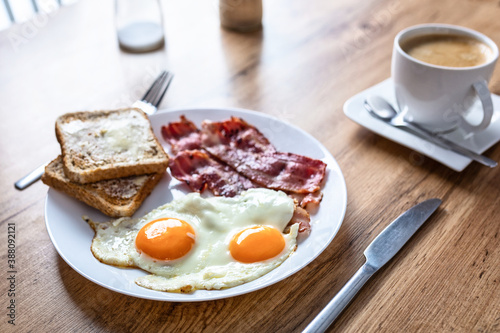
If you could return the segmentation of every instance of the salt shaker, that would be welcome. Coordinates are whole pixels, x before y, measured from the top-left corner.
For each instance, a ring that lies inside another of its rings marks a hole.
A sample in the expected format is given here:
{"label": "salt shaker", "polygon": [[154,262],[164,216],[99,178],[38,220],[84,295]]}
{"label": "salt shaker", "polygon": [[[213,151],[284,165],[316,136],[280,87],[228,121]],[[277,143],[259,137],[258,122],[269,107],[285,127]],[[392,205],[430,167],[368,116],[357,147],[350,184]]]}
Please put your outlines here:
{"label": "salt shaker", "polygon": [[133,52],[146,52],[155,50],[164,46],[164,33],[161,6],[159,0],[115,0],[115,19],[118,41],[122,49]]}
{"label": "salt shaker", "polygon": [[262,25],[262,0],[219,0],[219,9],[221,25],[225,28],[242,32],[249,32],[261,29]]}

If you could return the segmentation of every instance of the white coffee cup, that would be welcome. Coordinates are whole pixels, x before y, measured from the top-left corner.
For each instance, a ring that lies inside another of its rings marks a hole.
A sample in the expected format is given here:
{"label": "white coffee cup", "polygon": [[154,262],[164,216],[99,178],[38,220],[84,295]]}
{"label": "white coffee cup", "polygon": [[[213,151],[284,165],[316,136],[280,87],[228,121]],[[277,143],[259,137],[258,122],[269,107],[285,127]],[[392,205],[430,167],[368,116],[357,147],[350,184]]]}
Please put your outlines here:
{"label": "white coffee cup", "polygon": [[[490,93],[487,84],[493,72],[499,53],[498,47],[491,39],[476,31],[462,27],[444,24],[424,24],[407,28],[395,36],[392,63],[392,77],[394,84],[397,103],[400,110],[405,113],[405,118],[433,132],[447,132],[461,127],[467,133],[477,132],[486,129],[491,121],[493,110],[493,106]],[[448,67],[435,65],[421,61],[407,54],[401,47],[403,41],[426,35],[450,35],[471,37],[488,46],[492,52],[491,57],[485,62],[479,65],[471,67]],[[470,114],[479,112],[481,108],[473,107],[478,98],[482,105],[482,117],[478,114]],[[477,120],[470,122],[474,119],[482,119],[478,122]]]}

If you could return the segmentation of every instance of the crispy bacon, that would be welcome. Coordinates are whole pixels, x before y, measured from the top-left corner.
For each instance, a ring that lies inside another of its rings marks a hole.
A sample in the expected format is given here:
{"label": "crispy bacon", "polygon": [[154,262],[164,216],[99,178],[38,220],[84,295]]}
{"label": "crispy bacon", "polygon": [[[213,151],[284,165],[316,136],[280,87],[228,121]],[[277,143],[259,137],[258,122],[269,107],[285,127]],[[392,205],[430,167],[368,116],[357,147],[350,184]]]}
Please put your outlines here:
{"label": "crispy bacon", "polygon": [[256,187],[251,181],[239,174],[229,167],[214,160],[205,152],[201,150],[186,150],[178,153],[170,162],[170,169],[173,177],[184,182],[194,191],[201,192],[207,187],[216,195],[221,196],[232,197],[247,189]]}
{"label": "crispy bacon", "polygon": [[254,127],[235,116],[229,120],[221,122],[210,122],[206,121],[202,123],[201,139],[203,147],[213,155],[230,166],[237,171],[259,185],[269,188],[299,193],[311,193],[317,191],[325,174],[326,164],[322,161],[291,153],[277,152],[265,137]]}
{"label": "crispy bacon", "polygon": [[250,188],[257,187],[251,181],[228,166],[216,160],[201,148],[201,135],[200,131],[195,124],[182,115],[179,122],[172,122],[162,127],[162,135],[165,140],[171,144],[172,153],[175,155],[170,163],[170,168],[173,176],[178,179],[187,183],[193,191],[201,192],[207,187],[216,195],[232,197],[245,190]]}
{"label": "crispy bacon", "polygon": [[204,121],[202,124],[202,143],[204,147],[218,147],[222,149],[225,147],[233,150],[250,152],[256,154],[273,153],[277,151],[264,135],[253,126],[244,121],[243,119],[235,117],[231,117],[231,119],[223,122],[214,122]]}
{"label": "crispy bacon", "polygon": [[311,229],[310,222],[310,216],[308,212],[304,209],[301,207],[297,205],[295,205],[295,207],[294,212],[290,221],[284,231],[286,233],[290,232],[289,231],[290,226],[291,226],[296,223],[299,223],[299,227],[298,231],[300,238],[305,237],[309,235]]}
{"label": "crispy bacon", "polygon": [[198,128],[191,121],[187,120],[184,115],[181,115],[181,120],[178,122],[172,122],[167,125],[161,127],[161,131],[162,135],[165,140],[171,144],[172,155],[182,151],[187,150],[201,149],[201,134]]}
{"label": "crispy bacon", "polygon": [[319,205],[323,197],[323,193],[320,191],[315,191],[317,192],[302,194],[304,193],[297,193],[289,192],[288,195],[292,198],[296,200],[299,204],[300,207],[308,209],[309,208],[308,205],[312,205],[316,206]]}

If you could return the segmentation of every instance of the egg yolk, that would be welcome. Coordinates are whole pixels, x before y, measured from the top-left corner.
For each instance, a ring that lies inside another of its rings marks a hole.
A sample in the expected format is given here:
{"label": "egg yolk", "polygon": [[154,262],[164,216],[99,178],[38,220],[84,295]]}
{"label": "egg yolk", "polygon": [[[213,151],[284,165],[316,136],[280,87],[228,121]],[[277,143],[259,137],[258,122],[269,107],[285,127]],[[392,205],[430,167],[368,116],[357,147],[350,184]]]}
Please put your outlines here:
{"label": "egg yolk", "polygon": [[267,226],[255,226],[241,231],[234,236],[229,245],[229,250],[233,258],[238,261],[245,263],[252,263],[266,260],[274,257],[281,253],[285,246],[285,241],[280,231],[275,228]]}
{"label": "egg yolk", "polygon": [[147,223],[137,234],[135,243],[138,251],[146,254],[154,259],[163,260],[174,260],[182,257],[188,253],[194,245],[195,239],[195,233],[191,225],[182,220],[171,218],[163,218]]}

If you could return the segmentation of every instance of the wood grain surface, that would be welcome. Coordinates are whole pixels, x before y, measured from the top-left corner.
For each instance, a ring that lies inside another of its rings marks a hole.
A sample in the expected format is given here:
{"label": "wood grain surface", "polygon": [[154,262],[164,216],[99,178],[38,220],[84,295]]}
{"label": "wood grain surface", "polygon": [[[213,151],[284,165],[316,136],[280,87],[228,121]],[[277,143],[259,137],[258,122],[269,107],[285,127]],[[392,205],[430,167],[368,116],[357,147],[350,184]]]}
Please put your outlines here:
{"label": "wood grain surface", "polygon": [[[388,265],[373,277],[329,330],[333,332],[500,332],[500,167],[492,169],[473,163],[460,173],[361,127],[344,116],[342,106],[349,97],[389,77],[393,39],[399,30],[411,25],[429,22],[452,23],[482,31],[500,45],[500,6],[498,0],[431,1],[380,0],[376,1],[282,0],[264,1],[264,30],[245,35],[220,29],[216,0],[162,1],[165,22],[166,48],[147,54],[122,53],[115,38],[112,1],[84,0],[0,33],[0,98],[1,102],[0,179],[0,287],[0,332],[301,332],[364,262],[363,250],[390,221],[412,205],[426,198],[440,197],[444,204]],[[137,99],[160,69],[167,67],[176,75],[161,107],[166,108],[195,106],[240,107],[274,115],[309,132],[331,152],[341,167],[347,184],[348,200],[346,217],[335,239],[317,259],[293,276],[262,290],[229,299],[197,303],[174,303],[143,300],[116,293],[83,278],[59,257],[45,229],[44,206],[47,187],[40,182],[21,192],[14,189],[13,183],[38,165],[55,157],[60,151],[53,132],[56,117],[69,111],[102,109],[126,106]],[[16,326],[8,324],[9,291],[7,237],[9,223],[16,227]],[[496,69],[489,88],[500,94],[500,68]],[[497,144],[484,154],[500,162],[500,148]]]}

